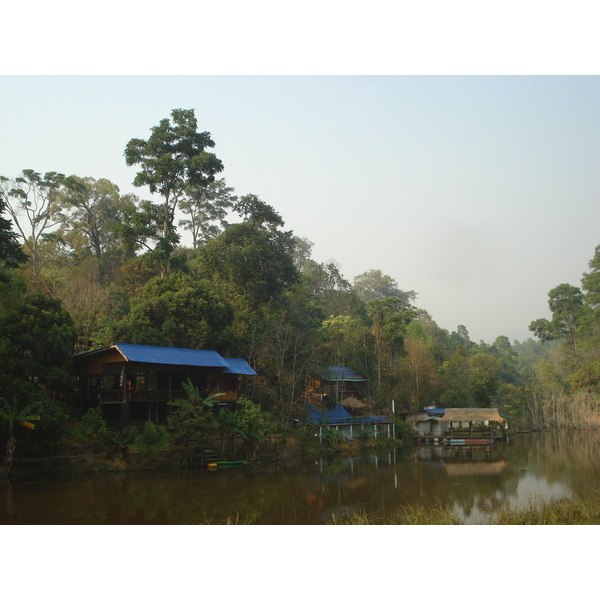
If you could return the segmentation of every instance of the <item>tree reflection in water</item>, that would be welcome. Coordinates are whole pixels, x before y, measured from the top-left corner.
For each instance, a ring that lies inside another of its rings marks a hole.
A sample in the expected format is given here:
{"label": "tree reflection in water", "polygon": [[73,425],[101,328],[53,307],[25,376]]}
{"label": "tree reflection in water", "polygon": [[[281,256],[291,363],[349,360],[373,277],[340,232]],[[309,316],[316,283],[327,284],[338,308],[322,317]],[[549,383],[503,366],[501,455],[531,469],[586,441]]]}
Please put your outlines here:
{"label": "tree reflection in water", "polygon": [[551,500],[585,494],[600,489],[600,433],[593,431],[561,431],[520,436],[492,448],[451,448],[435,446],[393,451],[382,455],[346,457],[333,460],[306,460],[284,465],[270,465],[213,471],[191,470],[115,474],[82,478],[47,476],[34,479],[17,479],[2,482],[4,502],[0,504],[0,524],[218,524],[230,522],[260,524],[320,524],[328,522],[332,517],[365,510],[386,517],[405,506],[416,505],[429,510],[443,504],[453,507],[463,523],[486,523],[499,509],[524,505],[533,498]]}

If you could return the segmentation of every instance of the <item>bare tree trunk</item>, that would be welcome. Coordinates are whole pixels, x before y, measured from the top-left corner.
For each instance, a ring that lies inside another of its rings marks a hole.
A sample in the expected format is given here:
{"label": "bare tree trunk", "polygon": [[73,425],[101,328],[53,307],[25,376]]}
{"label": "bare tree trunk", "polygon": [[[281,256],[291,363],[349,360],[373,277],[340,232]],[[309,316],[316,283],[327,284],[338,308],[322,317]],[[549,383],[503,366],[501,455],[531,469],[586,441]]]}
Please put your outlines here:
{"label": "bare tree trunk", "polygon": [[16,440],[13,432],[11,431],[6,445],[5,462],[5,473],[7,476],[12,467],[14,455],[16,444]]}

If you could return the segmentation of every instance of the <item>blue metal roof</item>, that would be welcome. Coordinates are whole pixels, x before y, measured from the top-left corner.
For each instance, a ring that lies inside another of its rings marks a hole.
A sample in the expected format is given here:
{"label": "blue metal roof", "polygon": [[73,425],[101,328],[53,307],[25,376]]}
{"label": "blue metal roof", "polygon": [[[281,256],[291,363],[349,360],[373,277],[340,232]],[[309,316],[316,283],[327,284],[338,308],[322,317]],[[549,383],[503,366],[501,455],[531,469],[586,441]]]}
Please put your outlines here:
{"label": "blue metal roof", "polygon": [[445,413],[445,408],[428,409],[426,408],[425,407],[424,412],[425,412],[432,415],[444,415]]}
{"label": "blue metal roof", "polygon": [[328,366],[325,371],[320,372],[322,379],[344,381],[366,381],[366,379],[348,367],[344,366]]}
{"label": "blue metal roof", "polygon": [[246,375],[251,375],[256,376],[257,374],[249,365],[246,360],[239,358],[224,358],[224,360],[228,365],[224,372],[233,374]]}
{"label": "blue metal roof", "polygon": [[122,354],[127,361],[172,365],[196,366],[226,368],[229,366],[217,351],[211,350],[199,350],[179,348],[124,344],[118,343],[113,346]]}
{"label": "blue metal roof", "polygon": [[215,350],[203,350],[117,343],[112,345],[79,354],[76,358],[117,350],[127,362],[132,362],[181,366],[210,367],[222,369],[224,373],[254,376],[258,375],[243,358],[224,358]]}

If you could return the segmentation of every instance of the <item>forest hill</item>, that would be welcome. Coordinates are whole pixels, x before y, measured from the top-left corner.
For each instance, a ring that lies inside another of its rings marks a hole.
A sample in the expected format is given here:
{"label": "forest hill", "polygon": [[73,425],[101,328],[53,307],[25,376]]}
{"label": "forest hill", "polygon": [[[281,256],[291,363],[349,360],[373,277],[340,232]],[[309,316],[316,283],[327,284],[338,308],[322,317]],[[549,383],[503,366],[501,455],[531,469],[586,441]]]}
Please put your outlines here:
{"label": "forest hill", "polygon": [[[597,396],[600,386],[600,363],[597,359],[600,295],[600,251],[598,247],[580,289],[561,283],[549,296],[550,319],[537,320],[530,326],[539,341],[512,342],[500,335],[492,344],[474,343],[463,325],[451,333],[439,327],[432,316],[415,306],[416,292],[402,290],[393,278],[373,268],[348,281],[334,263],[319,263],[311,258],[312,242],[285,229],[284,220],[274,208],[250,192],[239,197],[220,175],[225,167],[211,151],[214,145],[209,132],[199,133],[194,110],[177,109],[153,128],[147,140],[131,139],[125,149],[126,164],[136,168],[134,186],[148,188],[159,203],[120,193],[118,186],[107,179],[24,170],[16,178],[0,177],[0,395],[8,404],[2,410],[1,441],[17,438],[17,453],[51,455],[84,415],[75,400],[73,356],[115,343],[214,350],[222,356],[242,357],[258,375],[239,389],[262,418],[285,430],[298,415],[312,365],[342,365],[361,373],[367,381],[365,396],[375,411],[387,409],[391,402],[405,410],[427,406],[499,408],[510,422],[528,427],[577,426],[597,411]],[[26,414],[38,417],[34,430],[17,426]],[[190,232],[193,247],[180,245],[180,231]]]}

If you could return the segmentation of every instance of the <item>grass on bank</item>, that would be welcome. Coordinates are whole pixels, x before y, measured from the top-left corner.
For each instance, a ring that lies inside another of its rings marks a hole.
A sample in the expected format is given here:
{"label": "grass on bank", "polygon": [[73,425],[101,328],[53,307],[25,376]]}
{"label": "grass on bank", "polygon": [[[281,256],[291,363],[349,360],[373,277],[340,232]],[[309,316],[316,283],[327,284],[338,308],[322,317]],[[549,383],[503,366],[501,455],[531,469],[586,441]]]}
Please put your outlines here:
{"label": "grass on bank", "polygon": [[562,500],[554,502],[544,502],[538,499],[530,501],[528,505],[514,510],[504,509],[500,511],[492,524],[513,525],[595,525],[600,524],[600,495],[583,498],[577,497],[571,500]]}
{"label": "grass on bank", "polygon": [[[512,509],[503,509],[493,518],[482,524],[491,525],[593,525],[600,524],[600,493],[582,498],[576,497],[571,500],[563,500],[552,502],[546,502],[540,499],[533,499],[525,506]],[[342,516],[332,516],[329,523],[336,525],[457,525],[461,523],[458,517],[450,507],[441,504],[434,508],[425,508],[414,505],[408,505],[399,509],[392,515],[386,518],[379,513],[371,513],[364,511]]]}

